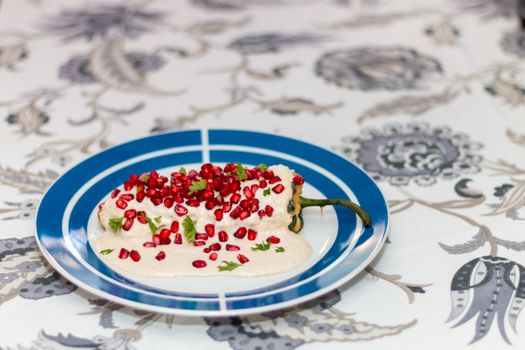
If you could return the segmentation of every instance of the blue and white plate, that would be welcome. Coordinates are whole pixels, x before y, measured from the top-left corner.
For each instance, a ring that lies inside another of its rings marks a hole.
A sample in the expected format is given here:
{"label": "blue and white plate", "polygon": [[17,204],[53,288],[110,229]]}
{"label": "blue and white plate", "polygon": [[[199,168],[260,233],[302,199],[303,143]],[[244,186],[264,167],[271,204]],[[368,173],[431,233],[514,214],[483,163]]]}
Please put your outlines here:
{"label": "blue and white plate", "polygon": [[[129,142],[106,150],[80,163],[68,171],[53,184],[42,200],[36,217],[36,238],[41,250],[51,265],[72,282],[92,293],[107,299],[136,308],[171,314],[203,316],[223,316],[260,313],[294,305],[319,296],[345,283],[365,268],[381,249],[387,237],[388,209],[383,196],[374,181],[356,165],[329,151],[310,144],[289,138],[257,132],[232,130],[196,130],[161,134]],[[300,267],[290,272],[268,277],[198,277],[148,278],[113,270],[102,262],[89,244],[88,236],[101,231],[96,215],[98,204],[133,173],[141,173],[156,169],[167,172],[181,167],[194,168],[205,162],[220,163],[237,162],[252,165],[261,163],[286,165],[303,175],[307,183],[303,192],[306,197],[349,198],[366,209],[372,217],[373,225],[365,230],[358,218],[349,209],[326,207],[322,213],[318,208],[305,208],[304,213],[305,227],[300,233],[314,249],[311,258]]]}

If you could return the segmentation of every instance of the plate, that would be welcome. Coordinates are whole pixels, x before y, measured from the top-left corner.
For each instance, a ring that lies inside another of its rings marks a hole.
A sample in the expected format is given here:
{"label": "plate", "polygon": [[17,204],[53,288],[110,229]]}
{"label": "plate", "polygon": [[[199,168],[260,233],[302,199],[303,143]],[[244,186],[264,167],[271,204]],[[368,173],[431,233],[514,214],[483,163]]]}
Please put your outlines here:
{"label": "plate", "polygon": [[[342,285],[364,269],[378,253],[386,240],[388,225],[388,207],[382,194],[375,182],[361,169],[347,160],[327,150],[298,140],[270,134],[249,131],[216,129],[183,131],[161,134],[143,138],[110,148],[87,159],[70,169],[51,186],[41,201],[36,218],[36,239],[44,256],[55,269],[76,285],[98,296],[135,308],[170,314],[200,316],[228,316],[261,313],[292,306],[319,296]],[[101,230],[96,218],[97,205],[133,173],[142,173],[155,169],[165,172],[181,167],[194,168],[207,161],[217,164],[240,162],[248,165],[267,164],[285,164],[303,176],[307,184],[304,189],[305,197],[348,198],[362,206],[372,217],[373,225],[365,229],[355,214],[345,208],[326,207],[322,213],[316,208],[306,208],[304,212],[305,228],[300,232],[314,249],[311,258],[295,270],[269,277],[196,277],[148,278],[116,271],[105,265],[89,244],[88,235]]]}

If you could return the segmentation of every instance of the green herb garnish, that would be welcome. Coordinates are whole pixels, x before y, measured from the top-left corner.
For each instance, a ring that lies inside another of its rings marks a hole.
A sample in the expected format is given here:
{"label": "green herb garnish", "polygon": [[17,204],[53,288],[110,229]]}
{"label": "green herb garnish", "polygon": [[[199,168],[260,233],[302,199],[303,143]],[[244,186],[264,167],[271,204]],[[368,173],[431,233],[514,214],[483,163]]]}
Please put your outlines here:
{"label": "green herb garnish", "polygon": [[269,196],[271,194],[271,190],[268,188],[266,188],[263,192],[263,196]]}
{"label": "green herb garnish", "polygon": [[142,176],[141,177],[140,181],[146,184],[149,182],[150,176],[149,174],[145,174]]}
{"label": "green herb garnish", "polygon": [[244,167],[241,163],[236,163],[237,166],[235,170],[235,174],[237,175],[237,179],[240,181],[247,179],[247,176],[246,171]]}
{"label": "green herb garnish", "polygon": [[114,249],[103,249],[105,250],[101,250],[100,253],[102,255],[107,255],[111,253],[111,251],[112,253]]}
{"label": "green herb garnish", "polygon": [[183,167],[179,167],[181,168],[177,171],[180,173],[184,175],[187,175],[187,172],[185,168]]}
{"label": "green herb garnish", "polygon": [[118,232],[120,231],[122,227],[123,217],[114,217],[109,220],[109,226],[113,232]]}
{"label": "green herb garnish", "polygon": [[204,179],[202,179],[198,181],[193,181],[189,189],[189,195],[192,195],[195,191],[202,190],[206,189],[207,183],[208,182]]}
{"label": "green herb garnish", "polygon": [[159,217],[155,217],[154,220],[157,224],[160,224],[161,220],[161,216],[157,216]]}
{"label": "green herb garnish", "polygon": [[192,220],[188,215],[184,219],[182,224],[184,229],[184,236],[186,237],[187,241],[191,243],[195,240],[196,231],[195,224],[196,222]]}
{"label": "green herb garnish", "polygon": [[[152,234],[155,234],[158,230],[167,225],[161,225],[157,226],[148,216],[146,219],[150,230]],[[160,217],[158,217],[154,219],[157,223],[160,223]],[[158,221],[156,220],[159,219]]]}
{"label": "green herb garnish", "polygon": [[281,253],[285,252],[285,251],[284,247],[277,247],[275,250],[276,253]]}
{"label": "green herb garnish", "polygon": [[260,164],[256,167],[263,171],[267,170],[268,169],[268,165],[267,165],[263,163]]}
{"label": "green herb garnish", "polygon": [[222,266],[218,266],[218,267],[219,272],[227,271],[231,271],[241,266],[243,266],[242,265],[232,261],[221,261],[226,265]]}
{"label": "green herb garnish", "polygon": [[270,249],[271,243],[267,242],[263,242],[259,244],[254,245],[256,246],[251,248],[252,251],[257,251],[257,250],[261,251],[265,251]]}

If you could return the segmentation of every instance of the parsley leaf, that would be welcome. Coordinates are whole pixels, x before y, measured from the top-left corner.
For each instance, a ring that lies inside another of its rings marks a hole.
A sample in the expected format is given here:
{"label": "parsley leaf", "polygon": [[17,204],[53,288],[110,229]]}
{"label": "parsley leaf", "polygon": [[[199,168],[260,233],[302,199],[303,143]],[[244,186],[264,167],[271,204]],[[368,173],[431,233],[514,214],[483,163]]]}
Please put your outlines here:
{"label": "parsley leaf", "polygon": [[109,220],[109,226],[113,232],[118,232],[121,230],[124,217],[114,217]]}
{"label": "parsley leaf", "polygon": [[114,249],[103,249],[105,250],[101,250],[100,253],[102,255],[107,255],[111,253],[111,251],[112,253]]}
{"label": "parsley leaf", "polygon": [[158,225],[161,221],[161,216],[157,216],[159,217],[155,217],[154,220]]}
{"label": "parsley leaf", "polygon": [[241,163],[236,163],[237,166],[235,170],[235,174],[237,175],[237,179],[240,181],[247,179],[247,176],[246,171],[244,167]]}
{"label": "parsley leaf", "polygon": [[140,176],[140,181],[146,184],[148,183],[150,176],[149,174],[144,174]]}
{"label": "parsley leaf", "polygon": [[263,163],[260,164],[256,167],[263,171],[267,170],[268,169],[268,165],[267,165]]}
{"label": "parsley leaf", "polygon": [[258,250],[261,251],[265,251],[270,249],[271,243],[267,242],[263,242],[259,244],[254,245],[256,246],[254,247],[252,247],[251,250],[254,251]]}
{"label": "parsley leaf", "polygon": [[[162,227],[167,226],[165,225],[161,225],[157,226],[148,216],[146,219],[150,230],[152,234],[154,234]],[[160,223],[160,217],[158,217],[154,219],[157,223]],[[156,220],[159,219],[158,221]]]}
{"label": "parsley leaf", "polygon": [[183,167],[179,167],[181,168],[177,171],[180,173],[184,175],[187,175],[187,172],[185,168]]}
{"label": "parsley leaf", "polygon": [[196,231],[195,224],[196,222],[192,220],[188,215],[184,219],[182,224],[184,229],[184,235],[188,241],[188,242],[192,243],[195,239]]}
{"label": "parsley leaf", "polygon": [[218,266],[218,267],[219,272],[227,271],[231,271],[241,266],[243,266],[242,265],[232,261],[221,261],[226,265],[222,266]]}
{"label": "parsley leaf", "polygon": [[202,179],[198,181],[193,181],[189,189],[189,195],[191,195],[196,191],[206,189],[207,183],[208,182],[204,179]]}
{"label": "parsley leaf", "polygon": [[276,253],[281,253],[285,252],[285,251],[284,247],[277,247],[275,250]]}
{"label": "parsley leaf", "polygon": [[263,196],[269,196],[271,194],[271,190],[268,188],[266,188],[263,192]]}

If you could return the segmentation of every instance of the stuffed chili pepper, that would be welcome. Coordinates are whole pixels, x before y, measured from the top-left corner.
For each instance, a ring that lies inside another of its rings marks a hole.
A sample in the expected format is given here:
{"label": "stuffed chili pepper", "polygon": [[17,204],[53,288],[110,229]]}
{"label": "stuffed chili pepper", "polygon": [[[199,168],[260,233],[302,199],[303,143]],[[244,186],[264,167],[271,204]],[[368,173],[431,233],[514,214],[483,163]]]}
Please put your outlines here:
{"label": "stuffed chili pepper", "polygon": [[199,171],[181,168],[168,177],[160,175],[155,171],[139,175],[131,175],[121,188],[115,189],[107,199],[99,205],[98,218],[106,232],[93,236],[93,244],[109,265],[139,274],[158,276],[193,275],[212,275],[228,273],[241,276],[250,276],[274,274],[295,268],[307,260],[311,252],[309,245],[298,233],[304,225],[302,209],[310,206],[343,205],[356,212],[366,228],[371,222],[368,214],[356,204],[344,199],[308,199],[301,196],[304,178],[284,165],[267,166],[263,164],[250,169],[239,163],[229,163],[224,168],[210,164],[203,164]]}

